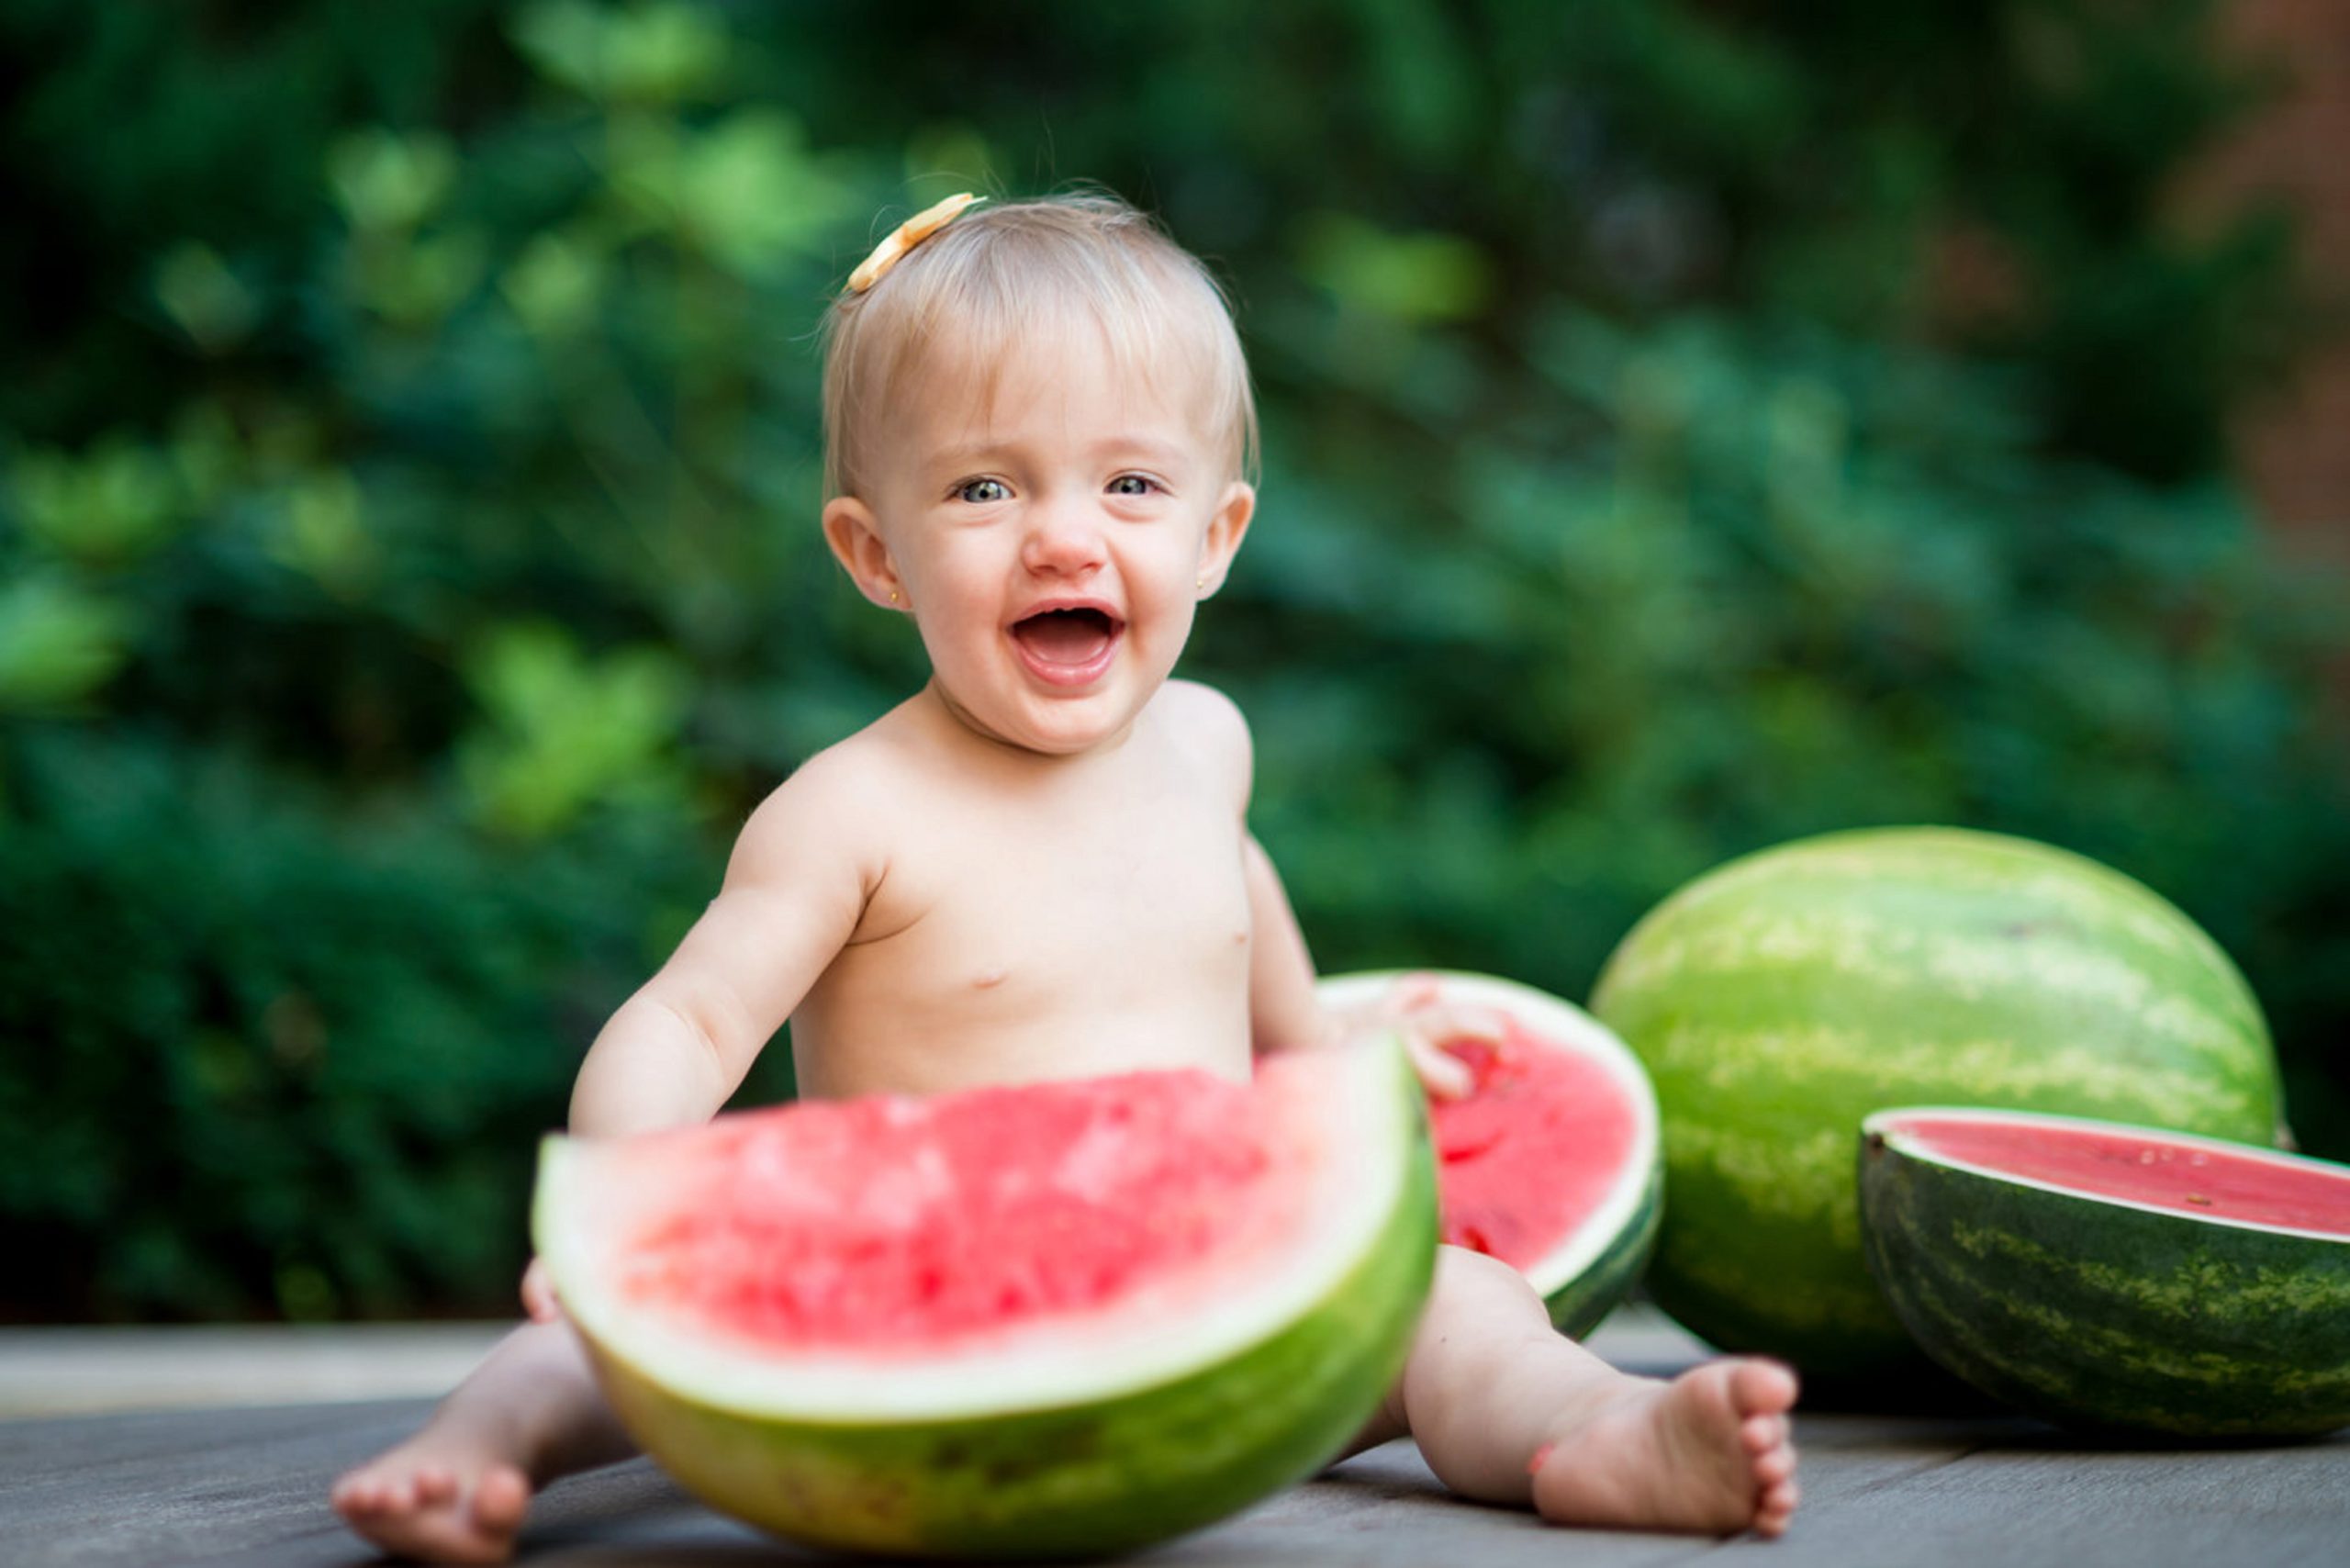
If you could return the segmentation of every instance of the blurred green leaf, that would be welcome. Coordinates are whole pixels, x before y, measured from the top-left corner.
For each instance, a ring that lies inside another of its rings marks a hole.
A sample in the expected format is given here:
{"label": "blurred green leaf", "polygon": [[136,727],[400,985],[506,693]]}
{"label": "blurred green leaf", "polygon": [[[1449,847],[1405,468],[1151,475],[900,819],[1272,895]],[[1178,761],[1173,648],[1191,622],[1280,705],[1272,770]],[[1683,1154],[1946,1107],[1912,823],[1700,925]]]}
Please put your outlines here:
{"label": "blurred green leaf", "polygon": [[435,133],[400,134],[380,127],[353,131],[338,140],[327,152],[328,187],[353,228],[362,231],[399,231],[414,229],[441,207],[454,184],[458,168],[454,146],[447,137]]}
{"label": "blurred green leaf", "polygon": [[112,678],[128,659],[134,623],[125,607],[50,574],[33,574],[0,583],[0,713],[37,711],[72,707],[84,702]]}
{"label": "blurred green leaf", "polygon": [[219,403],[206,401],[189,406],[175,422],[169,448],[168,461],[192,510],[201,512],[216,506],[238,480],[244,464],[243,444],[232,419]]}
{"label": "blurred green leaf", "polygon": [[201,350],[217,353],[239,345],[252,330],[262,317],[262,302],[209,246],[185,241],[166,252],[157,265],[155,287],[158,303]]}
{"label": "blurred green leaf", "polygon": [[1409,324],[1449,322],[1474,318],[1485,308],[1493,293],[1492,270],[1486,256],[1474,243],[1460,236],[1437,233],[1392,234],[1348,213],[1320,212],[1304,220],[1297,244],[1303,274],[1347,305],[1376,316]]}
{"label": "blurred green leaf", "polygon": [[500,292],[530,330],[549,338],[567,336],[583,329],[593,318],[605,283],[606,270],[599,253],[565,234],[550,232],[533,236],[499,278]]}
{"label": "blurred green leaf", "polygon": [[530,838],[563,828],[588,808],[611,800],[674,797],[681,788],[675,744],[688,707],[685,674],[672,655],[654,648],[625,649],[591,662],[563,632],[546,625],[520,625],[499,629],[467,658],[466,678],[485,712],[486,726],[464,742],[458,753],[459,768],[474,812],[496,830]]}
{"label": "blurred green leaf", "polygon": [[353,476],[339,470],[308,475],[286,488],[264,547],[281,564],[308,577],[338,597],[350,598],[365,591],[381,571],[380,549],[367,530],[364,493]]}
{"label": "blurred green leaf", "polygon": [[56,554],[93,567],[121,567],[162,545],[185,521],[185,497],[172,464],[152,449],[123,437],[101,440],[78,456],[52,449],[26,451],[10,467],[7,483],[15,514],[28,536]]}
{"label": "blurred green leaf", "polygon": [[645,0],[625,8],[607,8],[572,0],[547,0],[525,6],[512,24],[515,41],[543,74],[589,98],[619,104],[666,104],[684,99],[711,85],[722,72],[729,40],[722,22],[710,7],[666,0]]}
{"label": "blurred green leaf", "polygon": [[767,109],[742,109],[694,138],[681,149],[676,187],[677,213],[687,232],[724,266],[740,274],[755,278],[793,255],[822,255],[824,242],[861,208],[852,190],[809,155],[800,126],[788,116]]}
{"label": "blurred green leaf", "polygon": [[476,288],[487,272],[487,246],[481,234],[463,230],[445,234],[416,235],[397,232],[366,239],[353,251],[348,275],[352,297],[362,307],[398,325],[412,329],[431,326],[444,318]]}

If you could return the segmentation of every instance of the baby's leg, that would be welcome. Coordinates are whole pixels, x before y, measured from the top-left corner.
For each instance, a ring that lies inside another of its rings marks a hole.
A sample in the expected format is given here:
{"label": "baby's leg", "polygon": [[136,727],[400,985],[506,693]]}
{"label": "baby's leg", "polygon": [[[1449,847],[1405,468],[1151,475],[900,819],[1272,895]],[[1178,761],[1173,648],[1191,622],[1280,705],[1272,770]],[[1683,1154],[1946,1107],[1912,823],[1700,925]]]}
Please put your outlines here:
{"label": "baby's leg", "polygon": [[1457,1493],[1483,1501],[1528,1506],[1556,1523],[1731,1533],[1751,1529],[1768,1536],[1782,1533],[1796,1506],[1795,1459],[1786,1416],[1797,1392],[1793,1373],[1773,1361],[1727,1358],[1706,1363],[1669,1383],[1621,1373],[1551,1327],[1539,1298],[1516,1271],[1478,1253],[1444,1246],[1433,1293],[1402,1377],[1350,1452],[1409,1432],[1438,1476]]}
{"label": "baby's leg", "polygon": [[341,1477],[330,1495],[333,1506],[351,1527],[392,1554],[446,1562],[496,1562],[508,1559],[532,1491],[558,1476],[625,1458],[636,1451],[603,1399],[578,1338],[566,1322],[528,1322],[497,1345],[483,1363],[442,1402],[417,1435]]}

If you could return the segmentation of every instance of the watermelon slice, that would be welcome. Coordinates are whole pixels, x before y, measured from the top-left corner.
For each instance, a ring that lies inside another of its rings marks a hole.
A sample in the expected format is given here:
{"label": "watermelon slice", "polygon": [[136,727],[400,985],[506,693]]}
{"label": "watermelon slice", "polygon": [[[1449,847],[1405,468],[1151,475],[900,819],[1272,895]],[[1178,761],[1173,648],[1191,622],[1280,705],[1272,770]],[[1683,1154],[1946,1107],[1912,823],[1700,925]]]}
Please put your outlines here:
{"label": "watermelon slice", "polygon": [[2315,1435],[2350,1424],[2350,1167],[2232,1142],[2084,1118],[1993,1110],[1925,1107],[1880,1111],[1863,1123],[1860,1177],[1863,1237],[1869,1265],[1899,1320],[1934,1359],[1986,1393],[2057,1422],[2187,1437]]}
{"label": "watermelon slice", "polygon": [[711,1506],[778,1533],[838,1548],[931,1557],[1063,1556],[1123,1551],[1219,1518],[1324,1464],[1370,1417],[1398,1372],[1434,1268],[1435,1193],[1417,1090],[1395,1044],[1269,1058],[1248,1086],[1189,1070],[943,1094],[799,1103],[629,1140],[546,1139],[533,1212],[536,1245],[621,1419],[655,1461]]}
{"label": "watermelon slice", "polygon": [[[1536,989],[1495,977],[1455,971],[1412,971],[1433,976],[1441,1002],[1498,1014],[1505,1026],[1498,1046],[1468,1037],[1447,1045],[1472,1068],[1475,1088],[1465,1100],[1432,1102],[1430,1114],[1439,1166],[1443,1241],[1495,1256],[1528,1275],[1561,1331],[1579,1337],[1599,1322],[1635,1284],[1655,1244],[1662,1211],[1662,1169],[1658,1104],[1646,1072],[1623,1041],[1581,1009]],[[1346,1010],[1377,999],[1404,976],[1397,970],[1330,977],[1319,984],[1325,1007]]]}

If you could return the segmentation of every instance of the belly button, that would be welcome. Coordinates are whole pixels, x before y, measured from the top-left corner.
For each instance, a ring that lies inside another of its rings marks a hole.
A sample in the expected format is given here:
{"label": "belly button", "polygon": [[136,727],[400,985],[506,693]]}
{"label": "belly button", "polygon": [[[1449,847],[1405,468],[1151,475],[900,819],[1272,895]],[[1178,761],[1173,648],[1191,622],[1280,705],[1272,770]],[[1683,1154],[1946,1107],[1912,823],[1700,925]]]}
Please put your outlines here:
{"label": "belly button", "polygon": [[1008,976],[1008,970],[1001,967],[981,971],[974,980],[975,989],[991,989],[1001,985]]}

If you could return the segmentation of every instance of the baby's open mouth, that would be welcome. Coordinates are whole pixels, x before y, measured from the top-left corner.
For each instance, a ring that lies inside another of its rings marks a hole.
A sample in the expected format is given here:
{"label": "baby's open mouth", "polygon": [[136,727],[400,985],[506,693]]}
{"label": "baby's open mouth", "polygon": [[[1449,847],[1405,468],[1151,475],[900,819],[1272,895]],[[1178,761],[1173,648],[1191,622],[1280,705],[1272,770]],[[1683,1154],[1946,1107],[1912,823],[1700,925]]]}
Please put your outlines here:
{"label": "baby's open mouth", "polygon": [[1031,657],[1043,664],[1074,670],[1087,667],[1099,660],[1115,639],[1123,624],[1104,610],[1088,608],[1045,610],[1014,622],[1011,633]]}
{"label": "baby's open mouth", "polygon": [[1013,638],[1035,671],[1058,683],[1089,678],[1102,670],[1125,624],[1105,609],[1047,609],[1013,622]]}

